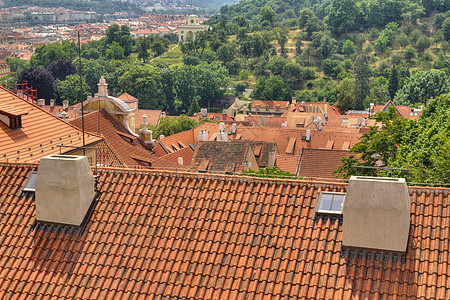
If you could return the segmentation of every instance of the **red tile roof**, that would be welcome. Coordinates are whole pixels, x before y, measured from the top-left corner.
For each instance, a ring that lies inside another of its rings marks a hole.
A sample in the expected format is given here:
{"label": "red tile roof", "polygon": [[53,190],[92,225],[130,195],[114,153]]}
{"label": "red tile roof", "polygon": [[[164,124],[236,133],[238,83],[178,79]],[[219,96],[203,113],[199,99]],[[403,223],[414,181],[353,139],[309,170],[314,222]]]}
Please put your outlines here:
{"label": "red tile roof", "polygon": [[275,166],[280,170],[289,172],[293,174],[297,174],[297,169],[299,161],[299,156],[297,155],[289,155],[281,154],[276,156],[276,161]]}
{"label": "red tile roof", "polygon": [[[22,120],[22,128],[13,129],[9,128],[6,124],[0,121],[0,160],[4,161],[37,162],[43,157],[52,154],[60,154],[60,149],[58,145],[79,147],[83,146],[82,141],[82,131],[66,122],[43,110],[36,105],[1,87],[0,88],[0,103],[3,108],[9,107],[8,110],[11,113],[21,114],[28,113],[21,116]],[[102,137],[92,134],[85,134],[86,145],[90,145],[100,142]],[[63,154],[69,150],[62,149]],[[74,148],[66,148],[72,150]]]}
{"label": "red tile roof", "polygon": [[[152,152],[144,147],[138,139],[130,134],[126,129],[104,110],[103,110],[90,113],[84,116],[84,127],[86,131],[93,132],[98,132],[105,137],[109,144],[117,155],[119,161],[125,163],[125,166],[130,167],[149,164],[154,160]],[[82,123],[81,117],[70,122],[81,129]]]}
{"label": "red tile roof", "polygon": [[411,227],[406,255],[402,256],[392,254],[342,248],[342,220],[337,217],[312,217],[317,194],[321,191],[345,191],[345,184],[208,175],[111,169],[99,169],[98,201],[84,230],[64,226],[36,223],[34,195],[26,193],[20,196],[19,192],[31,170],[36,169],[37,165],[0,164],[0,298],[106,298],[239,299],[395,299],[450,299],[450,275],[448,262],[450,258],[450,229],[448,217],[450,210],[449,188],[410,188],[411,200]]}
{"label": "red tile roof", "polygon": [[181,157],[183,158],[183,165],[186,166],[190,166],[191,161],[194,153],[194,150],[189,146],[188,146],[172,153],[167,154],[158,158],[153,162],[152,161],[152,166],[158,161],[161,159],[171,161],[175,163],[178,163],[178,158]]}
{"label": "red tile roof", "polygon": [[147,124],[155,126],[157,126],[161,115],[162,110],[153,110],[137,109],[139,110],[135,110],[135,119],[136,133],[138,130],[139,126],[143,123],[143,119],[142,117],[143,115],[147,115]]}
{"label": "red tile roof", "polygon": [[331,179],[336,177],[333,173],[338,167],[343,166],[341,161],[342,157],[348,157],[352,154],[348,151],[344,150],[316,149],[303,148],[300,153],[299,173],[296,175],[306,178],[327,179]]}
{"label": "red tile roof", "polygon": [[285,110],[289,107],[290,103],[287,101],[280,101],[260,100],[253,100],[251,103],[251,108],[255,108],[258,107],[263,108],[267,108],[274,109],[278,107],[279,108]]}

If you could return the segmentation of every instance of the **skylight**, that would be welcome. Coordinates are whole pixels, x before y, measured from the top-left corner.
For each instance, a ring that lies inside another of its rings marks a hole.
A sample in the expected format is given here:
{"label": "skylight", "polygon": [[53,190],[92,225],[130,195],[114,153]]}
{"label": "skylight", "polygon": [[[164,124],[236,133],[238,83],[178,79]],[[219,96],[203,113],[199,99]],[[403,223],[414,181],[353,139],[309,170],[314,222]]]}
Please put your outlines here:
{"label": "skylight", "polygon": [[318,196],[317,200],[318,205],[316,208],[317,213],[322,214],[342,214],[342,209],[346,193],[342,193],[326,192],[321,192]]}
{"label": "skylight", "polygon": [[26,181],[23,187],[22,191],[25,192],[35,192],[35,185],[37,172],[31,172]]}

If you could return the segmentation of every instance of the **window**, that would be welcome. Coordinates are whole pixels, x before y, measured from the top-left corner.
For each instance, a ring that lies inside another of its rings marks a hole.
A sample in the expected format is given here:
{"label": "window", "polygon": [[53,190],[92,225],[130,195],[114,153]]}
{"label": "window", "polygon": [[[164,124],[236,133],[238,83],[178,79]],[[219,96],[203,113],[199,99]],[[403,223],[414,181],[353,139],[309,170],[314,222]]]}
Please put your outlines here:
{"label": "window", "polygon": [[25,192],[35,192],[35,184],[36,180],[37,172],[31,172],[26,181],[23,187],[22,191]]}
{"label": "window", "polygon": [[322,192],[318,195],[316,207],[316,213],[321,214],[342,214],[342,209],[345,197],[345,193]]}
{"label": "window", "polygon": [[342,119],[342,124],[348,124],[348,119]]}

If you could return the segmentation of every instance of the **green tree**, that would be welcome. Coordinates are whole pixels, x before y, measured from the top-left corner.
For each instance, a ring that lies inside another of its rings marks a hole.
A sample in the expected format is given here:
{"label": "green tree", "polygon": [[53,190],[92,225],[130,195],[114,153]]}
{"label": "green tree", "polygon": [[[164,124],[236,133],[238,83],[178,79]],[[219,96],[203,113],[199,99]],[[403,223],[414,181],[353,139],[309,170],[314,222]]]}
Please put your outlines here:
{"label": "green tree", "polygon": [[349,31],[355,28],[356,19],[359,13],[358,11],[357,0],[331,0],[331,3],[329,7],[329,12],[328,19],[330,27],[333,32],[338,35]]}
{"label": "green tree", "polygon": [[160,135],[169,136],[174,134],[192,129],[199,125],[199,123],[185,115],[180,115],[179,117],[171,118],[164,117],[159,119],[158,126],[154,126],[148,125],[148,128],[153,131],[153,135],[159,137]]}
{"label": "green tree", "polygon": [[394,99],[394,97],[398,89],[399,83],[399,74],[396,65],[393,65],[390,77],[389,78],[388,88],[390,97],[392,99]]}
{"label": "green tree", "polygon": [[288,40],[288,38],[289,30],[286,28],[281,28],[277,27],[276,29],[275,27],[275,32],[276,38],[280,47],[281,53],[284,54],[285,52],[285,47]]}
{"label": "green tree", "polygon": [[417,40],[416,44],[416,48],[421,52],[423,52],[431,46],[431,42],[430,41],[427,37],[423,36],[422,36]]}
{"label": "green tree", "polygon": [[62,58],[72,58],[71,53],[65,50],[62,44],[57,42],[38,46],[35,51],[34,55],[30,58],[30,64],[33,66],[39,66],[45,68],[47,68],[52,62]]}
{"label": "green tree", "polygon": [[140,36],[136,41],[136,49],[138,53],[138,59],[142,59],[144,63],[149,59],[150,55],[148,51],[150,50],[150,40],[149,38],[145,36]]}
{"label": "green tree", "polygon": [[261,9],[260,16],[260,21],[261,23],[267,20],[271,24],[273,23],[276,15],[275,14],[274,10],[269,6],[265,6]]}
{"label": "green tree", "polygon": [[140,106],[142,103],[142,109],[160,109],[164,108],[166,104],[166,100],[162,91],[161,75],[159,70],[150,66],[144,66],[132,65],[119,79],[119,84],[122,92],[126,92],[133,95],[140,100]]}
{"label": "green tree", "polygon": [[[58,94],[61,100],[68,100],[70,105],[73,105],[77,103],[81,102],[81,94],[80,77],[77,75],[69,75],[62,81],[58,80],[57,89]],[[91,91],[89,86],[83,85],[83,101],[86,100],[89,95],[92,95],[92,91]]]}
{"label": "green tree", "polygon": [[341,52],[346,55],[350,55],[355,53],[356,51],[356,47],[352,41],[348,40],[347,40],[343,43],[342,47]]}
{"label": "green tree", "polygon": [[121,60],[124,59],[124,50],[120,45],[120,44],[116,42],[112,42],[112,43],[106,51],[106,57],[109,59]]}
{"label": "green tree", "polygon": [[344,78],[338,85],[336,89],[338,93],[336,106],[342,111],[346,111],[352,108],[353,107],[356,100],[355,95],[355,79],[348,78]]}
{"label": "green tree", "polygon": [[442,25],[442,30],[446,41],[450,41],[450,17],[449,17],[447,18],[446,18]]}
{"label": "green tree", "polygon": [[402,88],[396,93],[394,100],[395,103],[401,105],[413,106],[416,104],[425,104],[429,99],[438,97],[439,95],[450,92],[450,77],[445,71],[418,71],[411,77],[406,79],[406,81]]}
{"label": "green tree", "polygon": [[409,61],[410,61],[416,57],[417,55],[416,51],[415,50],[412,46],[407,46],[405,50],[404,57]]}
{"label": "green tree", "polygon": [[255,85],[255,89],[252,91],[251,96],[252,99],[265,100],[279,100],[290,101],[293,95],[293,92],[290,86],[278,75],[269,78],[263,77],[259,78]]}
{"label": "green tree", "polygon": [[354,65],[355,83],[355,109],[359,110],[363,110],[363,101],[367,96],[370,90],[369,79],[371,75],[371,71],[368,65],[368,57],[363,54],[358,56],[356,60]]}
{"label": "green tree", "polygon": [[193,116],[196,113],[200,112],[201,109],[196,99],[194,99],[191,104],[188,111],[187,115],[189,116]]}
{"label": "green tree", "polygon": [[409,40],[407,36],[407,35],[402,32],[402,33],[397,34],[395,37],[395,43],[400,46],[401,49],[409,45]]}

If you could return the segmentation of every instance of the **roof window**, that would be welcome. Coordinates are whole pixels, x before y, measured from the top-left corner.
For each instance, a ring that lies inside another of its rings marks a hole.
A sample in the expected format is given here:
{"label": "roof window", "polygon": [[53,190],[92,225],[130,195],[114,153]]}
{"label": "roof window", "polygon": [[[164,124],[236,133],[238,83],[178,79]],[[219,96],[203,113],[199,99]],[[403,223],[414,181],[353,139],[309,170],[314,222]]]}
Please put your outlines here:
{"label": "roof window", "polygon": [[34,172],[31,172],[26,181],[22,189],[22,192],[35,192],[35,188],[36,178],[37,172],[33,171]]}
{"label": "roof window", "polygon": [[315,209],[315,214],[325,214],[342,215],[342,209],[346,193],[326,192],[320,192],[317,198],[317,203]]}
{"label": "roof window", "polygon": [[343,118],[345,119],[342,119],[342,124],[348,124],[349,120],[347,118]]}

